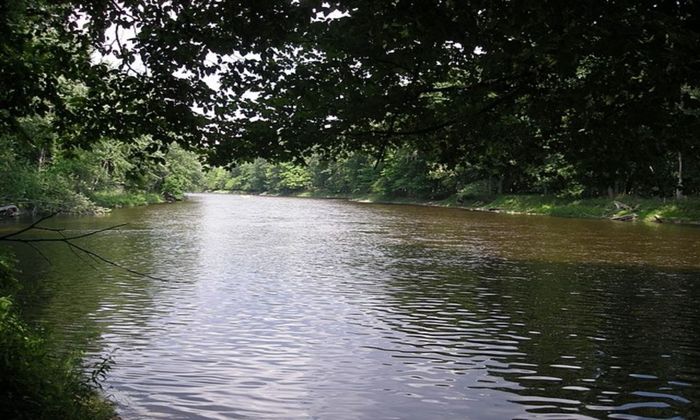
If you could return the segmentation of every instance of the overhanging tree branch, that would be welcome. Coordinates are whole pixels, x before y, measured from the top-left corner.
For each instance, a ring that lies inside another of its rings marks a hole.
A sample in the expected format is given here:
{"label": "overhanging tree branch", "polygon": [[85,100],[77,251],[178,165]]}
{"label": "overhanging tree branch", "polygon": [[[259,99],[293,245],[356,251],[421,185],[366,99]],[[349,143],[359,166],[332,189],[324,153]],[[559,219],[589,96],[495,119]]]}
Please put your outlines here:
{"label": "overhanging tree branch", "polygon": [[[424,134],[435,132],[453,125],[459,122],[461,118],[454,118],[436,124],[411,130],[376,130],[356,131],[348,134],[357,136],[364,135],[378,135],[387,136],[391,135],[402,136],[408,136]],[[520,92],[521,88],[515,88],[509,92],[495,99],[472,114],[474,117],[491,111],[503,103],[512,98]]]}
{"label": "overhanging tree branch", "polygon": [[[130,268],[108,259],[72,241],[88,237],[125,226],[127,224],[120,224],[78,235],[71,236],[67,236],[63,233],[65,229],[50,228],[39,226],[44,221],[57,215],[59,213],[52,213],[52,214],[42,217],[28,226],[15,232],[0,236],[0,241],[20,243],[25,244],[30,247],[36,252],[45,260],[50,263],[50,261],[46,256],[36,245],[36,243],[53,242],[66,244],[73,253],[79,257],[75,250],[79,251],[92,258],[133,274],[150,279],[162,281],[167,281],[165,279],[149,275]],[[23,238],[18,236],[33,230],[39,230],[59,233],[60,237],[52,238]]]}
{"label": "overhanging tree branch", "polygon": [[35,222],[24,228],[17,231],[0,237],[0,241],[7,241],[14,237],[31,230],[36,229],[38,225],[44,221],[53,217],[59,213],[55,212],[45,216],[41,217]]}
{"label": "overhanging tree branch", "polygon": [[[72,236],[63,236],[60,238],[32,238],[12,239],[0,238],[0,240],[16,241],[24,243],[45,242],[62,242],[74,240],[83,238],[95,235],[104,232],[116,229],[122,227],[126,225],[126,223],[112,226],[83,234]],[[49,229],[44,229],[38,228],[44,230],[48,230],[57,232],[61,232],[61,230]],[[38,229],[35,226],[34,229]]]}
{"label": "overhanging tree branch", "polygon": [[386,136],[391,135],[406,136],[422,134],[433,132],[449,126],[457,122],[457,119],[452,119],[441,123],[417,129],[413,130],[403,130],[399,131],[393,130],[376,130],[356,131],[349,134],[352,135],[357,136],[364,135],[379,135]]}

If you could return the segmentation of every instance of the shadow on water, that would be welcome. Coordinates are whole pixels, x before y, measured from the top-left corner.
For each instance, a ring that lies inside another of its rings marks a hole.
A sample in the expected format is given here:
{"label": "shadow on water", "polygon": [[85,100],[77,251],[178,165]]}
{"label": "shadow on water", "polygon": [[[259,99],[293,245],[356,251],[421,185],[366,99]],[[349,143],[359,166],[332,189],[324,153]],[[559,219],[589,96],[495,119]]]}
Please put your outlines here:
{"label": "shadow on water", "polygon": [[457,210],[402,206],[361,205],[339,201],[200,195],[185,203],[116,211],[106,218],[65,218],[52,222],[78,232],[129,221],[127,228],[85,241],[93,250],[137,270],[168,279],[162,283],[101,265],[97,272],[62,247],[48,249],[52,267],[21,249],[26,274],[36,285],[25,309],[32,319],[57,331],[67,346],[87,349],[92,356],[119,347],[109,384],[125,418],[226,418],[249,417],[386,418],[411,416],[416,418],[645,417],[698,417],[700,377],[700,308],[700,230],[668,226],[634,226],[603,222],[471,213]]}

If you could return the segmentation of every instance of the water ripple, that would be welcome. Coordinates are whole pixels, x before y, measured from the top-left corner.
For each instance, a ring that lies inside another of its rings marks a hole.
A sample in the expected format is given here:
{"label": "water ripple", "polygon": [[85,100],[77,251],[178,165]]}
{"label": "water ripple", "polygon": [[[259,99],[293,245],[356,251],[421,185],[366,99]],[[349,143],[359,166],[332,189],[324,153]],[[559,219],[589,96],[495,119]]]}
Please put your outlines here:
{"label": "water ripple", "polygon": [[[76,233],[127,221],[130,228],[89,239],[88,246],[132,268],[168,279],[165,283],[136,277],[106,266],[97,273],[87,267],[80,268],[63,248],[48,250],[60,262],[53,267],[32,268],[42,279],[32,315],[40,323],[60,331],[65,346],[85,347],[94,357],[113,350],[115,365],[107,384],[124,418],[422,418],[538,418],[553,419],[694,417],[700,400],[700,331],[699,232],[672,227],[654,230],[596,222],[517,217],[405,206],[371,206],[335,201],[204,195],[176,205],[120,210],[105,218],[58,219]],[[682,271],[667,268],[672,265],[686,265]]]}

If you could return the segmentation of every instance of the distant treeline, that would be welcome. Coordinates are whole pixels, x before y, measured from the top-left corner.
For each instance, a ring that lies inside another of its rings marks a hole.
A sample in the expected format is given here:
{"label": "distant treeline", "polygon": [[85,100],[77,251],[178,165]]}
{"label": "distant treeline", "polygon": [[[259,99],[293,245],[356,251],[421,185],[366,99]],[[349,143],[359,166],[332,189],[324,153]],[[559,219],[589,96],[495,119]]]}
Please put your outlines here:
{"label": "distant treeline", "polygon": [[346,195],[361,194],[375,194],[399,197],[441,199],[454,195],[458,197],[483,196],[502,194],[541,194],[575,198],[630,194],[646,197],[671,197],[678,193],[679,170],[682,170],[682,194],[697,194],[700,189],[700,171],[696,162],[684,162],[681,156],[660,155],[655,167],[638,168],[612,183],[606,182],[608,175],[582,171],[556,154],[518,163],[515,157],[501,160],[478,155],[472,162],[449,167],[443,164],[429,153],[406,147],[389,150],[379,160],[375,155],[357,152],[332,160],[313,155],[302,164],[284,163],[272,163],[262,159],[237,164],[230,169],[217,167],[206,172],[205,189],[265,193],[291,194],[305,192]]}
{"label": "distant treeline", "polygon": [[333,195],[356,195],[375,194],[384,196],[426,199],[463,198],[504,194],[542,194],[573,198],[630,194],[642,197],[672,197],[679,192],[679,174],[684,195],[697,195],[700,190],[700,169],[695,161],[671,154],[659,154],[655,164],[647,167],[628,166],[627,175],[610,183],[608,174],[583,170],[560,155],[544,151],[524,159],[491,153],[475,154],[463,163],[447,166],[431,153],[407,146],[392,148],[382,154],[354,152],[332,158],[313,155],[298,163],[275,163],[261,158],[232,165],[230,169],[220,167],[204,168],[199,154],[172,143],[166,150],[146,136],[126,142],[103,138],[88,146],[82,146],[54,133],[45,118],[22,119],[22,134],[6,134],[0,137],[0,202],[46,212],[51,211],[92,212],[98,206],[138,205],[161,200],[164,195],[180,196],[187,191],[220,190],[257,193],[294,194],[305,192]]}

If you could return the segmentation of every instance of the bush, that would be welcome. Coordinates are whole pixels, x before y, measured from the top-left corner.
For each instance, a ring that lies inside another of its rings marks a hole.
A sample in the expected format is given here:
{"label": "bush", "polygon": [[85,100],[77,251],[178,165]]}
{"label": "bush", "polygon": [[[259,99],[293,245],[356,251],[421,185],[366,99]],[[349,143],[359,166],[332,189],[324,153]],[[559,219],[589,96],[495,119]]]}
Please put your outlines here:
{"label": "bush", "polygon": [[127,207],[140,206],[150,204],[164,202],[160,194],[137,191],[109,190],[104,191],[98,191],[91,195],[91,200],[99,206],[110,208]]}
{"label": "bush", "polygon": [[478,181],[470,182],[462,187],[457,193],[458,199],[463,200],[471,199],[479,197],[489,196],[491,193],[487,180],[480,180]]}

